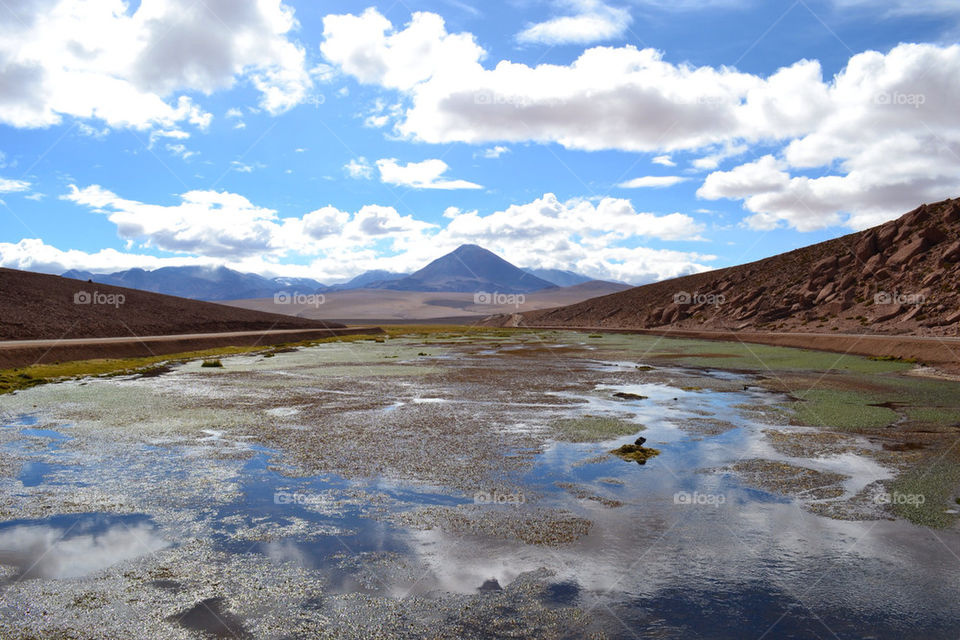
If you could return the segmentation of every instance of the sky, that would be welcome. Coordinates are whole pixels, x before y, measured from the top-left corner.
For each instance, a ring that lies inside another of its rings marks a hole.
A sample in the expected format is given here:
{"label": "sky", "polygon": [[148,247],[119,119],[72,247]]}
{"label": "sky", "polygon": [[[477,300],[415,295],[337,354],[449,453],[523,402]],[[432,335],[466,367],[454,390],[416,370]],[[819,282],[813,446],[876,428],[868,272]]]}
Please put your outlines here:
{"label": "sky", "polygon": [[751,261],[883,223],[920,205],[960,194],[960,2],[950,0],[404,0],[375,3],[315,0],[0,0],[0,266],[52,273],[76,269],[100,272],[182,265],[220,265],[268,276],[299,276],[335,284],[372,268],[408,273],[464,243],[480,244],[521,267],[570,269],[589,276],[638,284]]}

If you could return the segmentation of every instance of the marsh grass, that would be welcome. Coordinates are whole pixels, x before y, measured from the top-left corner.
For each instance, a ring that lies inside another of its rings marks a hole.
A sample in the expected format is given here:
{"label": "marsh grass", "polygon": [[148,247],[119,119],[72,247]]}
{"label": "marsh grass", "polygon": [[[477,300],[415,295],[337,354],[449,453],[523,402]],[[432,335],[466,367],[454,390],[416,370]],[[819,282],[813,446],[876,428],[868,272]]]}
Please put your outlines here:
{"label": "marsh grass", "polygon": [[176,364],[199,360],[210,360],[222,356],[250,354],[260,354],[266,357],[320,344],[365,342],[380,343],[396,338],[416,338],[420,337],[496,339],[509,338],[520,333],[533,334],[531,330],[445,325],[396,325],[385,328],[385,335],[357,334],[331,337],[298,342],[251,346],[231,346],[156,356],[114,359],[95,359],[48,364],[40,364],[4,370],[0,370],[0,395],[49,383],[94,376],[149,375],[170,364]]}
{"label": "marsh grass", "polygon": [[565,418],[556,420],[550,423],[559,440],[577,443],[596,442],[615,439],[623,436],[632,435],[647,428],[643,424],[629,422],[616,418],[597,416],[584,416],[579,418]]}
{"label": "marsh grass", "polygon": [[957,515],[946,512],[952,503],[960,504],[957,495],[960,491],[960,461],[954,455],[950,458],[938,460],[930,464],[921,464],[899,475],[891,484],[891,492],[895,495],[924,495],[923,504],[893,502],[892,507],[895,514],[918,525],[936,528],[946,528],[957,522]]}

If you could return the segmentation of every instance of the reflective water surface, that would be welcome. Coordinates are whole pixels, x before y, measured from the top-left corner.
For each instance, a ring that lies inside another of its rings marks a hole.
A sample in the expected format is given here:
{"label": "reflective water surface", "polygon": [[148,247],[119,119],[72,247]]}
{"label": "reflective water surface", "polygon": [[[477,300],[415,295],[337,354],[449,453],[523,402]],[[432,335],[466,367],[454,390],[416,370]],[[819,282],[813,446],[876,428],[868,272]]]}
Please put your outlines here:
{"label": "reflective water surface", "polygon": [[[169,624],[170,638],[182,633],[220,637],[300,637],[263,631],[270,609],[296,608],[305,619],[355,607],[371,616],[355,597],[401,603],[434,599],[438,619],[431,622],[422,606],[402,614],[442,631],[453,618],[444,608],[463,600],[512,597],[511,584],[539,583],[535,601],[498,615],[526,620],[519,635],[536,635],[542,613],[576,611],[585,629],[602,637],[767,638],[957,638],[960,628],[960,537],[956,529],[932,530],[897,520],[838,520],[815,514],[803,498],[763,490],[729,470],[742,460],[765,459],[843,475],[838,494],[821,500],[846,500],[894,473],[861,450],[801,459],[788,457],[770,444],[756,410],[776,404],[777,396],[750,386],[746,375],[674,369],[637,381],[637,361],[604,360],[588,345],[551,358],[558,380],[573,375],[579,385],[544,389],[537,398],[517,398],[513,414],[502,399],[463,392],[469,381],[447,377],[457,367],[503,357],[502,348],[522,353],[524,344],[471,350],[450,345],[429,372],[377,377],[378,402],[363,409],[371,420],[382,420],[382,447],[416,447],[431,467],[431,422],[425,422],[421,436],[408,438],[405,419],[477,420],[483,437],[512,438],[495,477],[485,470],[480,482],[436,482],[429,469],[400,474],[305,471],[295,455],[242,426],[244,413],[291,434],[322,429],[310,416],[314,402],[329,407],[331,421],[352,400],[351,390],[297,368],[312,350],[265,359],[225,359],[226,371],[241,372],[198,387],[199,374],[189,364],[157,378],[100,380],[34,390],[0,402],[5,413],[2,447],[21,467],[1,483],[6,505],[0,531],[3,595],[0,617],[9,628],[45,628],[33,618],[37,604],[54,609],[57,589],[69,590],[73,602],[89,603],[91,589],[104,595],[93,606],[103,622],[120,593],[142,588],[146,605]],[[288,580],[314,580],[321,592],[294,603],[261,598],[259,608],[242,604],[243,581],[201,585],[176,563],[200,548],[228,571],[237,562],[276,568]],[[522,536],[404,518],[423,513],[493,514],[562,513],[589,521],[589,529],[563,544],[534,544]],[[637,425],[634,432],[592,442],[570,442],[546,436],[556,416],[611,417]],[[170,406],[163,431],[154,429],[147,416],[118,430],[126,400],[147,393],[152,407]],[[603,454],[642,435],[662,453],[643,466]],[[186,395],[212,398],[194,425],[174,411]],[[498,630],[456,621],[465,637],[503,637]],[[293,378],[313,394],[290,401],[281,378]],[[516,369],[518,383],[528,362],[521,355],[496,366]],[[66,605],[56,615],[63,621],[88,620]],[[731,388],[708,388],[710,378]]]}

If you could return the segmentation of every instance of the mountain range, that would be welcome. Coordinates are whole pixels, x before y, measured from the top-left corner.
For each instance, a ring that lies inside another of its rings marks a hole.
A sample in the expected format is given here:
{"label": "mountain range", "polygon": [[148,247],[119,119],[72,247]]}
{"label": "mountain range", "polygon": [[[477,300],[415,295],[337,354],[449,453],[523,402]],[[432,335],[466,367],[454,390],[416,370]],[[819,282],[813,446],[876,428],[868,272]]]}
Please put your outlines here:
{"label": "mountain range", "polygon": [[74,270],[63,273],[63,277],[207,301],[268,298],[280,293],[312,294],[361,289],[436,292],[473,292],[526,293],[556,287],[564,287],[585,283],[593,279],[571,271],[540,269],[523,270],[482,247],[467,244],[435,260],[416,272],[409,274],[378,270],[367,271],[344,283],[330,285],[308,278],[267,278],[256,274],[239,272],[223,266],[215,267],[194,266],[166,267],[150,271],[138,268],[111,273],[96,273]]}

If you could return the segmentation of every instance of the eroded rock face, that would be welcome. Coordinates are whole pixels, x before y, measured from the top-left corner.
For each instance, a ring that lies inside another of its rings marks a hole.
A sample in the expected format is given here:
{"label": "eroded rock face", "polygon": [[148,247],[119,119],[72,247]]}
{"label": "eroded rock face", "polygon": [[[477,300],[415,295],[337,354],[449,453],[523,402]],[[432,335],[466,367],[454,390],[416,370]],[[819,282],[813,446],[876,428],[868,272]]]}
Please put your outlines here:
{"label": "eroded rock face", "polygon": [[[552,325],[729,330],[840,331],[854,333],[916,333],[930,335],[960,335],[960,198],[923,206],[878,227],[745,265],[656,283],[566,307],[523,314],[522,325]],[[692,298],[688,304],[678,304],[673,296],[684,291]]]}

